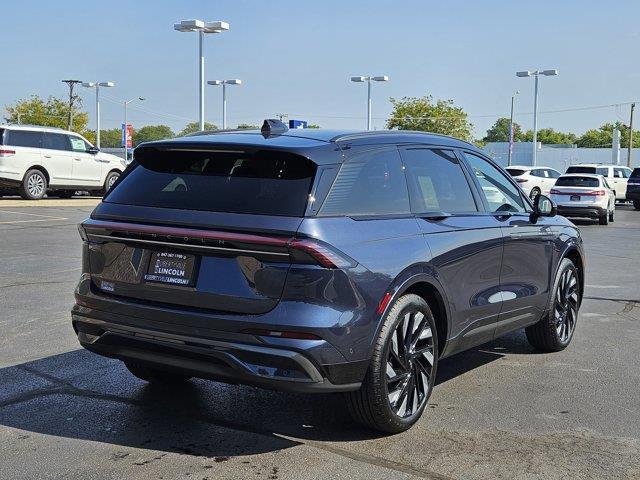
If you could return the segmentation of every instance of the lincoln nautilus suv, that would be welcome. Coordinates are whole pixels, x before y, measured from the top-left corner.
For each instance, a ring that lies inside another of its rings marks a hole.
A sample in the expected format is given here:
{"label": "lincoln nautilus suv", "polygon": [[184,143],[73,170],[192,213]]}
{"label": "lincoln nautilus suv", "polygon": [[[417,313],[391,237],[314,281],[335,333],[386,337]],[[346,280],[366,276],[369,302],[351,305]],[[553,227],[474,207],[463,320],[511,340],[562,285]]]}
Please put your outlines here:
{"label": "lincoln nautilus suv", "polygon": [[339,392],[355,419],[369,427],[393,434],[408,429],[421,417],[433,388],[439,360],[522,328],[531,344],[540,351],[557,352],[568,346],[575,331],[584,284],[585,261],[580,233],[571,222],[556,214],[555,204],[542,194],[531,200],[513,178],[473,145],[447,136],[407,131],[363,132],[288,129],[278,121],[266,120],[261,130],[223,131],[143,144],[135,150],[134,159],[79,230],[83,240],[82,273],[76,290],[71,322],[82,346],[95,353],[122,360],[132,374],[148,382],[171,384],[176,389],[191,376],[292,392]]}

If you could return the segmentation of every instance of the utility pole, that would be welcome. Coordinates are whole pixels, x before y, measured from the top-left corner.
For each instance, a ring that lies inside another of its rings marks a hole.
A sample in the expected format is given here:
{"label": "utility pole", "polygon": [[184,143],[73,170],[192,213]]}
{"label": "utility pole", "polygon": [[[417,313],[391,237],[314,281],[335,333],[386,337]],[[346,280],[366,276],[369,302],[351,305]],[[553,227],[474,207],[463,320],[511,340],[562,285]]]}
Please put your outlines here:
{"label": "utility pole", "polygon": [[628,154],[627,159],[627,167],[631,167],[632,158],[633,138],[633,116],[635,107],[635,103],[632,103],[631,106],[630,113],[629,136]]}
{"label": "utility pole", "polygon": [[67,130],[72,130],[73,122],[73,107],[75,100],[79,100],[79,96],[73,94],[75,84],[76,85],[82,82],[79,80],[63,80],[62,82],[67,84],[69,88],[69,106],[67,124]]}

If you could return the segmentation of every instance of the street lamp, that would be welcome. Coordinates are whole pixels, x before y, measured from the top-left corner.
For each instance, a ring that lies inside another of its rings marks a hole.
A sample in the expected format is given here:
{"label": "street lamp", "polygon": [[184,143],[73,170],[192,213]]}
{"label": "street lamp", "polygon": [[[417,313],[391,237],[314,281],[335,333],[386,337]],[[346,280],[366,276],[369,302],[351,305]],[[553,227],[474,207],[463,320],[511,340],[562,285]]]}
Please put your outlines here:
{"label": "street lamp", "polygon": [[96,146],[99,150],[100,146],[100,114],[99,93],[100,87],[113,87],[115,86],[114,82],[83,82],[81,86],[88,88],[95,88],[96,94]]}
{"label": "street lamp", "polygon": [[242,81],[239,79],[229,79],[227,80],[216,80],[208,81],[207,84],[217,86],[222,85],[223,98],[222,109],[222,129],[225,130],[227,129],[227,115],[226,92],[226,85],[241,85]]}
{"label": "street lamp", "polygon": [[146,99],[140,96],[136,98],[124,101],[124,119],[123,140],[124,148],[125,160],[128,160],[128,134],[127,113],[127,108],[128,104],[133,102],[137,100],[142,101]]}
{"label": "street lamp", "polygon": [[512,162],[512,154],[514,139],[514,119],[513,121],[514,113],[514,104],[515,96],[519,94],[520,92],[516,90],[511,98],[511,102],[510,125],[509,147],[508,156],[508,166],[511,166]]}
{"label": "street lamp", "polygon": [[532,165],[536,167],[537,161],[537,116],[538,94],[538,78],[540,75],[551,76],[558,76],[558,70],[554,69],[547,69],[549,70],[535,71],[522,71],[516,72],[516,77],[528,77],[535,76],[534,99],[534,109],[533,132],[533,154]]}
{"label": "street lamp", "polygon": [[384,82],[390,81],[388,76],[355,76],[350,78],[352,82],[367,82],[367,93],[368,97],[367,110],[367,130],[371,130],[371,107],[372,103],[371,98],[371,81]]}
{"label": "street lamp", "polygon": [[223,21],[207,22],[200,20],[184,20],[174,25],[174,30],[182,32],[198,32],[199,42],[199,126],[201,131],[204,130],[204,64],[203,43],[204,33],[220,33],[229,30],[229,24]]}

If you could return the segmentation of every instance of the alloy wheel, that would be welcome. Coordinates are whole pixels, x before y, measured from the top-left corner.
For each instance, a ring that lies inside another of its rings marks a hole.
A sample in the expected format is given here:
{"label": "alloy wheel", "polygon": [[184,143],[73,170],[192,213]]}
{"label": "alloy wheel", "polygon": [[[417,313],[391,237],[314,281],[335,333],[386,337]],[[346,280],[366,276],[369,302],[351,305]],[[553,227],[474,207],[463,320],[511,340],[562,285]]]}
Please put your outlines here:
{"label": "alloy wheel", "polygon": [[111,188],[115,183],[118,180],[119,176],[117,175],[111,175],[107,183],[107,190],[111,189]]}
{"label": "alloy wheel", "polygon": [[40,197],[44,192],[45,184],[44,180],[41,176],[37,174],[33,174],[28,178],[27,183],[27,189],[30,195],[34,197]]}
{"label": "alloy wheel", "polygon": [[433,371],[434,357],[434,350],[433,333],[426,317],[422,312],[416,310],[405,313],[398,323],[392,335],[388,352],[386,367],[386,385],[389,404],[394,413],[400,417],[405,418],[420,410],[428,396]]}
{"label": "alloy wheel", "polygon": [[556,291],[554,303],[554,312],[556,327],[556,332],[560,341],[564,343],[568,341],[573,333],[576,324],[578,313],[578,280],[575,271],[567,269],[562,275]]}

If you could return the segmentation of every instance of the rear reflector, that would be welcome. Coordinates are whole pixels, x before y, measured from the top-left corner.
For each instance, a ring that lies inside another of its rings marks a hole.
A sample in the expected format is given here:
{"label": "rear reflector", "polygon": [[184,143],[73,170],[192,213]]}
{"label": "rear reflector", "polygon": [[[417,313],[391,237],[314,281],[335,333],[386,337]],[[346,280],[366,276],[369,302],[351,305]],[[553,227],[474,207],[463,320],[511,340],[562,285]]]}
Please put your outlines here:
{"label": "rear reflector", "polygon": [[321,337],[311,333],[305,332],[281,331],[277,331],[266,329],[246,329],[241,332],[242,333],[261,336],[263,336],[292,339],[309,340],[322,340]]}
{"label": "rear reflector", "polygon": [[377,314],[382,314],[385,310],[389,303],[392,297],[390,293],[386,293],[382,299],[381,300],[376,311]]}
{"label": "rear reflector", "polygon": [[11,156],[15,154],[15,150],[5,149],[0,149],[0,157],[7,157]]}

